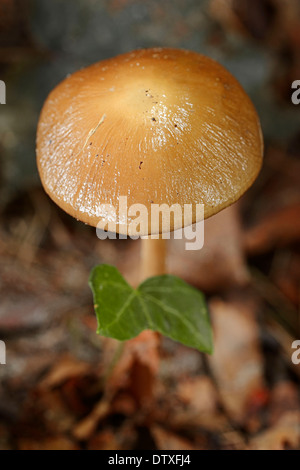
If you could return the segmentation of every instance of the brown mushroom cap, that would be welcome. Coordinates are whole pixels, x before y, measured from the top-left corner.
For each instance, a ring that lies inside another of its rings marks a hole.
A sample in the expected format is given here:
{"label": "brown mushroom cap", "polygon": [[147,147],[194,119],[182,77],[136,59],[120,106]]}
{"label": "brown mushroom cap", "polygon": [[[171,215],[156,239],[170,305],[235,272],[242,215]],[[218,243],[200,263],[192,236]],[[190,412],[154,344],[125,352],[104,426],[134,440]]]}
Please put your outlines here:
{"label": "brown mushroom cap", "polygon": [[[209,58],[194,52],[165,48],[139,50],[96,63],[69,76],[52,91],[45,102],[39,121],[37,136],[37,159],[40,176],[45,189],[51,198],[69,214],[90,225],[105,228],[108,221],[116,222],[116,232],[125,233],[130,221],[121,220],[103,209],[102,204],[112,204],[117,210],[120,196],[127,196],[128,206],[138,203],[145,205],[150,213],[151,204],[205,204],[205,219],[236,201],[251,185],[259,172],[262,162],[263,142],[258,116],[248,96],[234,77],[220,65]],[[185,220],[176,216],[170,229],[175,229],[198,221],[194,211],[193,216]],[[159,231],[165,231],[160,225]]]}

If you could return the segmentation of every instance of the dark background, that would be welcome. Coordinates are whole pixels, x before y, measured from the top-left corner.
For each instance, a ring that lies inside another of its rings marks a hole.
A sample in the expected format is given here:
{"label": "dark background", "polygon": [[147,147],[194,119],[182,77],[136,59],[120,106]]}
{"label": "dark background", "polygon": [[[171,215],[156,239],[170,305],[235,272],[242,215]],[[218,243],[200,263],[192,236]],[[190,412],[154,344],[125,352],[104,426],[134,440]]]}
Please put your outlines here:
{"label": "dark background", "polygon": [[[299,324],[300,232],[300,107],[291,103],[291,83],[300,78],[300,6],[297,0],[145,0],[0,0],[0,77],[7,86],[6,104],[0,108],[0,337],[7,344],[7,365],[0,365],[0,449],[63,448],[116,449],[190,449],[299,448],[299,390],[300,366],[292,363],[292,341],[300,338]],[[118,347],[115,341],[96,336],[92,299],[87,283],[90,268],[100,262],[115,263],[133,285],[138,280],[139,242],[130,241],[99,241],[93,229],[71,219],[50,201],[41,188],[35,162],[35,135],[39,112],[49,91],[69,73],[97,61],[138,48],[157,46],[180,47],[203,53],[219,61],[235,75],[253,100],[260,117],[265,141],[265,157],[263,169],[251,190],[235,205],[207,221],[205,228],[205,249],[187,254],[179,242],[169,244],[168,269],[204,291],[208,299],[215,333],[215,353],[209,357],[165,339],[158,345],[156,336],[149,332],[126,344],[120,357],[115,356]]]}

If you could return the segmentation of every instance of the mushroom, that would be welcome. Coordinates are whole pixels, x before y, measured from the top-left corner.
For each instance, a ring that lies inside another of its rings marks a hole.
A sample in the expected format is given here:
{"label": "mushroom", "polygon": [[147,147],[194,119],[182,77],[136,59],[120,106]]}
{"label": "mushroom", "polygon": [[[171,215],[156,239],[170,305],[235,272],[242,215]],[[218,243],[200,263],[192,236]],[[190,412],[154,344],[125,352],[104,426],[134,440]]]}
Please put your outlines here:
{"label": "mushroom", "polygon": [[[54,202],[72,216],[90,225],[106,229],[109,223],[114,223],[116,232],[123,235],[132,235],[132,218],[121,216],[118,206],[121,196],[126,196],[128,207],[138,203],[147,207],[147,214],[138,218],[147,228],[140,231],[141,236],[156,235],[156,239],[142,239],[142,266],[143,278],[165,272],[165,241],[160,234],[199,222],[195,209],[188,217],[176,214],[167,227],[163,218],[154,225],[150,223],[151,205],[193,204],[204,204],[204,218],[210,217],[236,201],[252,185],[262,165],[263,142],[259,119],[251,101],[237,80],[223,67],[213,60],[195,52],[168,48],[155,48],[138,50],[96,63],[69,76],[52,91],[45,102],[38,124],[37,141],[37,163],[43,186]],[[116,208],[116,212],[103,210],[103,206]]]}

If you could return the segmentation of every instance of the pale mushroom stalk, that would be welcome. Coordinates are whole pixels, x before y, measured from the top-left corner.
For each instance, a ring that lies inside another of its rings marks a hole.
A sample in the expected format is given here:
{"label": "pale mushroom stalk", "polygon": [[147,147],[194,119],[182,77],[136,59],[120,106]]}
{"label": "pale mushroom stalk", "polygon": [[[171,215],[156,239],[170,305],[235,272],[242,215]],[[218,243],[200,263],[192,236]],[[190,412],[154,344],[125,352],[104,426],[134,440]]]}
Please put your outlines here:
{"label": "pale mushroom stalk", "polygon": [[[156,239],[146,238],[142,238],[141,245],[141,281],[145,280],[150,277],[158,275],[166,274],[166,240],[162,238]],[[162,237],[162,235],[159,236]]]}

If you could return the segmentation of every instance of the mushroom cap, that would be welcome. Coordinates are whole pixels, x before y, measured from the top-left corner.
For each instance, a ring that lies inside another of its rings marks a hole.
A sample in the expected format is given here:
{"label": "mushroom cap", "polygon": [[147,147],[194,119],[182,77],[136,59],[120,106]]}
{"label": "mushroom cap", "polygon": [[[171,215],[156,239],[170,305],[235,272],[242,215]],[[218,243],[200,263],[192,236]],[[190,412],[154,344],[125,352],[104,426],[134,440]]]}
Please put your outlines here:
{"label": "mushroom cap", "polygon": [[[193,212],[184,216],[177,213],[171,219],[170,231],[200,221],[195,209],[197,204],[204,204],[204,217],[209,217],[236,201],[253,183],[262,165],[263,141],[259,120],[253,104],[237,80],[222,66],[208,57],[187,50],[164,48],[139,50],[96,63],[67,77],[50,93],[43,107],[38,124],[37,139],[37,163],[43,186],[51,198],[70,215],[90,225],[107,229],[107,222],[115,224],[115,232],[130,235],[130,226],[137,215],[125,217],[119,206],[121,196],[127,196],[127,205],[142,204],[147,208],[148,215],[140,214],[140,221],[150,221],[152,204],[176,205],[192,204]],[[145,230],[141,235],[167,231],[163,219]]]}

